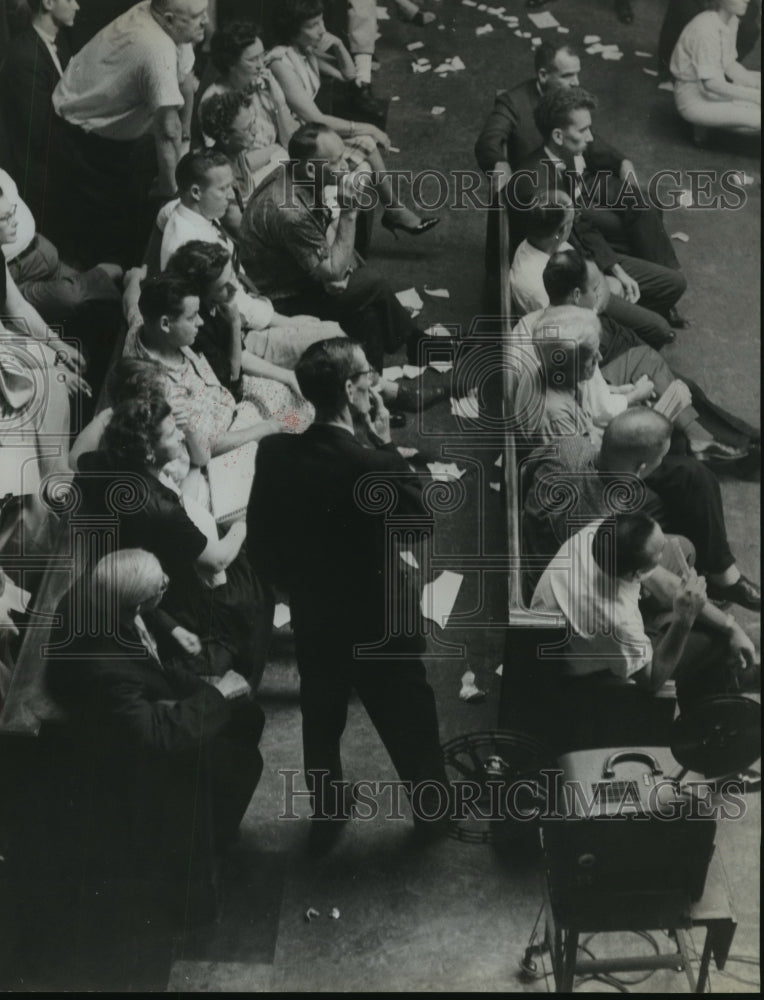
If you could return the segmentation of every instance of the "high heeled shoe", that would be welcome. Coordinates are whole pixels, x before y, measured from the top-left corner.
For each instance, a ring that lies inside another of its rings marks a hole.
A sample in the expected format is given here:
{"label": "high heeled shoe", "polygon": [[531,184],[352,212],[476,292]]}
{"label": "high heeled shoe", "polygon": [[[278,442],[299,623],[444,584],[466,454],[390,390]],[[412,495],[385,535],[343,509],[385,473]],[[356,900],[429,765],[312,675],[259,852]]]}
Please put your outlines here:
{"label": "high heeled shoe", "polygon": [[434,228],[440,221],[439,217],[433,217],[421,220],[417,226],[407,226],[391,217],[386,212],[381,219],[381,225],[398,239],[397,230],[400,230],[412,236],[420,236]]}

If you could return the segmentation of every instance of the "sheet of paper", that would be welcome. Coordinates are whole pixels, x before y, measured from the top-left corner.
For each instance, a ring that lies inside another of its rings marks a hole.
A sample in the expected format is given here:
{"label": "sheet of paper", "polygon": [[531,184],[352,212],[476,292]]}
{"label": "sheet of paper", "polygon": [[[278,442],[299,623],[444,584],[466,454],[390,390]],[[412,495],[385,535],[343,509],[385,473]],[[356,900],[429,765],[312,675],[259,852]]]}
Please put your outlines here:
{"label": "sheet of paper", "polygon": [[623,57],[623,52],[602,51],[602,59],[609,61],[620,61]]}
{"label": "sheet of paper", "polygon": [[495,672],[496,676],[503,676],[503,664],[500,664],[497,668]]}
{"label": "sheet of paper", "polygon": [[424,73],[430,71],[432,67],[429,63],[422,64],[418,63],[412,63],[412,71],[419,74]]}
{"label": "sheet of paper", "polygon": [[478,688],[475,683],[476,678],[474,672],[470,671],[466,671],[462,676],[461,681],[460,699],[467,701],[475,702],[484,700],[486,692]]}
{"label": "sheet of paper", "polygon": [[421,602],[421,610],[424,617],[436,623],[442,628],[446,627],[456,601],[463,579],[463,575],[449,571],[443,571],[436,579],[424,586]]}
{"label": "sheet of paper", "polygon": [[444,114],[446,110],[446,108],[442,106],[433,106],[431,109],[431,114],[434,116],[440,116]]}
{"label": "sheet of paper", "polygon": [[462,0],[462,5],[469,7],[476,8],[478,5],[476,1],[477,0]]}
{"label": "sheet of paper", "polygon": [[674,85],[672,81],[664,81],[659,84],[657,89],[672,92],[674,91]]}
{"label": "sheet of paper", "polygon": [[416,378],[422,375],[425,369],[423,366],[421,367],[409,364],[402,365],[402,373],[404,378],[411,379]]}
{"label": "sheet of paper", "polygon": [[548,10],[536,13],[530,12],[527,15],[530,21],[534,24],[537,29],[542,29],[555,27],[559,27],[559,22]]}
{"label": "sheet of paper", "polygon": [[693,201],[692,192],[688,190],[682,190],[679,197],[679,206],[683,208],[691,208],[693,205]]}
{"label": "sheet of paper", "polygon": [[583,37],[584,45],[590,45],[601,41],[600,35],[590,34]]}
{"label": "sheet of paper", "polygon": [[481,36],[491,32],[494,30],[492,24],[488,23],[475,29],[475,33],[477,36]]}
{"label": "sheet of paper", "polygon": [[397,292],[396,297],[401,305],[411,312],[416,311],[421,311],[424,305],[423,301],[414,287],[413,287],[408,289]]}
{"label": "sheet of paper", "polygon": [[382,374],[383,379],[390,381],[396,381],[403,377],[403,366],[392,366],[383,369]]}
{"label": "sheet of paper", "polygon": [[503,454],[500,454],[494,463],[494,466],[499,468],[503,467],[503,461],[504,457]]}
{"label": "sheet of paper", "polygon": [[501,487],[500,483],[491,482],[489,485],[490,489],[495,492],[499,492],[501,491]]}
{"label": "sheet of paper", "polygon": [[417,448],[402,446],[397,446],[397,449],[403,458],[407,460],[414,457],[418,452]]}
{"label": "sheet of paper", "polygon": [[457,55],[445,61],[450,65],[451,69],[455,71],[461,71],[466,70],[466,66],[461,57]]}
{"label": "sheet of paper", "polygon": [[377,6],[376,11],[377,19],[381,21],[384,20],[390,20],[389,10],[385,7]]}
{"label": "sheet of paper", "polygon": [[461,469],[454,463],[445,463],[437,462],[427,463],[427,468],[430,470],[433,480],[446,482],[452,479],[460,479],[466,474],[466,469]]}
{"label": "sheet of paper", "polygon": [[598,54],[604,51],[604,46],[598,42],[586,47],[586,52],[591,55]]}
{"label": "sheet of paper", "polygon": [[441,324],[437,323],[427,328],[424,332],[427,336],[434,337],[451,337],[452,335],[451,331]]}
{"label": "sheet of paper", "polygon": [[652,54],[650,53],[637,50],[635,50],[635,55],[640,58],[652,58]]}
{"label": "sheet of paper", "polygon": [[450,361],[430,361],[427,366],[441,374],[449,373],[453,368],[453,363]]}
{"label": "sheet of paper", "polygon": [[536,36],[531,39],[531,42],[532,46],[536,47],[540,45],[542,41],[540,37]]}
{"label": "sheet of paper", "polygon": [[411,566],[415,569],[420,569],[419,564],[414,555],[411,551],[407,550],[399,551],[400,558],[406,563]]}
{"label": "sheet of paper", "polygon": [[672,238],[681,242],[685,243],[689,242],[690,238],[688,234],[679,231],[672,234]]}
{"label": "sheet of paper", "polygon": [[425,294],[431,297],[449,299],[450,297],[450,293],[448,289],[442,288],[429,288],[425,285],[424,290]]}
{"label": "sheet of paper", "polygon": [[289,623],[291,619],[291,614],[289,606],[283,603],[278,603],[275,607],[273,624],[275,628],[280,628]]}
{"label": "sheet of paper", "polygon": [[395,147],[391,145],[388,149],[389,154],[390,153],[400,153],[400,148],[396,147]]}
{"label": "sheet of paper", "polygon": [[407,44],[406,47],[408,51],[415,51],[419,49],[424,48],[424,42],[420,40]]}
{"label": "sheet of paper", "polygon": [[470,419],[477,419],[480,417],[477,398],[475,395],[469,395],[460,399],[451,398],[451,412],[452,416]]}
{"label": "sheet of paper", "polygon": [[654,77],[658,77],[659,75],[658,71],[643,66],[643,73],[650,76]]}
{"label": "sheet of paper", "polygon": [[562,26],[557,27],[557,32],[560,33],[564,34],[568,34],[570,30],[569,28]]}

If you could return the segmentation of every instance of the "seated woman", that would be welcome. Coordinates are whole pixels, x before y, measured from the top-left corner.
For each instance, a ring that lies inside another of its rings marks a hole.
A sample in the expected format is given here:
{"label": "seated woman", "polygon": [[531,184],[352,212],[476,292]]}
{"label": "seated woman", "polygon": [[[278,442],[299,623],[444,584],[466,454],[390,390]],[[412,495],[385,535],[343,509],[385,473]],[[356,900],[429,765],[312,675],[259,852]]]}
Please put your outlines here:
{"label": "seated woman", "polygon": [[345,140],[347,162],[351,168],[359,169],[367,163],[371,168],[370,182],[385,209],[381,224],[397,236],[398,229],[416,237],[432,229],[440,219],[434,218],[421,220],[414,212],[401,204],[394,190],[390,177],[383,177],[386,168],[380,150],[387,151],[390,147],[390,138],[373,124],[351,121],[321,112],[315,102],[321,83],[321,74],[338,79],[352,79],[356,73],[353,60],[339,39],[325,31],[322,0],[281,0],[273,18],[274,35],[278,43],[267,55],[267,63],[281,87],[291,111],[301,124],[309,122],[326,124]]}
{"label": "seated woman", "polygon": [[[77,732],[97,756],[98,765],[109,774],[129,806],[131,797],[126,789],[141,784],[141,802],[154,791],[158,811],[141,809],[141,823],[148,821],[166,849],[188,867],[189,847],[182,848],[169,836],[193,837],[193,826],[173,812],[185,799],[185,809],[199,797],[200,751],[205,751],[210,765],[213,831],[219,848],[233,840],[263,770],[258,745],[264,722],[262,710],[249,696],[245,681],[233,674],[206,681],[164,655],[175,644],[175,653],[181,649],[156,611],[168,585],[168,578],[156,556],[138,548],[119,550],[101,558],[87,578],[75,585],[60,605],[61,634],[66,636],[65,653],[53,647],[46,668],[46,682],[53,696],[75,715]],[[114,608],[115,616],[108,625],[106,615],[81,615],[93,608]],[[100,628],[77,631],[77,620],[97,621]],[[152,838],[143,828],[144,850],[150,850]]]}
{"label": "seated woman", "polygon": [[203,322],[199,314],[200,299],[186,281],[169,274],[144,281],[139,298],[139,310],[143,320],[143,326],[131,328],[126,335],[123,357],[158,360],[164,367],[169,386],[167,397],[174,413],[190,427],[201,452],[198,464],[206,465],[210,458],[283,430],[284,426],[274,419],[264,420],[256,406],[246,400],[238,404],[229,390],[224,387],[204,356],[190,349]]}
{"label": "seated woman", "polygon": [[252,183],[252,189],[265,178],[277,163],[288,159],[287,148],[289,139],[298,126],[290,111],[282,90],[272,73],[265,67],[263,43],[256,25],[250,22],[234,21],[225,24],[214,33],[210,41],[210,60],[219,78],[206,89],[199,100],[198,116],[206,142],[221,146],[220,137],[209,130],[217,115],[205,110],[211,97],[235,93],[245,94],[251,113],[245,127],[250,130],[251,141],[248,146],[229,157],[234,165],[237,186],[245,204],[250,195],[248,184]]}
{"label": "seated woman", "polygon": [[301,432],[313,421],[314,409],[302,397],[293,370],[294,366],[306,347],[317,340],[325,339],[324,324],[317,320],[300,329],[296,323],[286,327],[242,333],[240,315],[233,301],[233,274],[229,252],[221,245],[192,240],[177,250],[170,259],[165,273],[185,280],[200,300],[200,317],[203,322],[194,341],[195,351],[205,357],[221,384],[237,398],[251,401],[257,408],[263,420],[278,420],[286,431]]}
{"label": "seated woman", "polygon": [[[244,521],[236,521],[222,538],[211,515],[181,493],[164,468],[182,455],[183,439],[164,396],[152,392],[140,399],[129,399],[116,406],[103,435],[102,450],[82,455],[79,460],[80,473],[75,481],[82,494],[84,508],[89,514],[118,516],[120,547],[142,546],[158,558],[170,579],[161,607],[176,623],[198,636],[202,646],[198,659],[200,673],[222,675],[229,669],[236,669],[256,688],[263,669],[273,607],[251,570],[242,548],[247,533]],[[129,496],[123,504],[118,498]]]}
{"label": "seated woman", "polygon": [[228,156],[233,170],[235,192],[239,217],[230,209],[226,216],[226,226],[235,230],[240,226],[240,216],[258,186],[284,161],[288,160],[288,153],[278,145],[275,153],[271,144],[262,147],[263,137],[262,131],[258,126],[257,113],[249,95],[243,91],[231,91],[212,95],[201,106],[201,118],[205,134],[216,149]]}
{"label": "seated woman", "polygon": [[[111,419],[115,407],[127,399],[140,398],[153,392],[162,395],[168,392],[168,381],[165,369],[160,362],[153,359],[121,358],[117,362],[107,378],[107,397],[111,404],[100,411],[80,433],[72,446],[69,456],[69,465],[72,470],[77,471],[79,458],[82,454],[100,449],[104,431]],[[188,425],[189,404],[179,399],[174,415],[177,423],[185,436],[180,456],[168,464],[163,471],[172,479],[184,495],[208,508],[209,502],[209,489],[199,466],[204,464],[206,458]]]}
{"label": "seated woman", "polygon": [[705,128],[719,128],[743,134],[761,134],[761,74],[744,68],[737,60],[736,41],[739,19],[746,11],[748,0],[714,0],[712,9],[699,14],[683,29],[672,54],[670,68],[674,81],[674,98],[679,115],[695,126],[695,141],[701,141]]}

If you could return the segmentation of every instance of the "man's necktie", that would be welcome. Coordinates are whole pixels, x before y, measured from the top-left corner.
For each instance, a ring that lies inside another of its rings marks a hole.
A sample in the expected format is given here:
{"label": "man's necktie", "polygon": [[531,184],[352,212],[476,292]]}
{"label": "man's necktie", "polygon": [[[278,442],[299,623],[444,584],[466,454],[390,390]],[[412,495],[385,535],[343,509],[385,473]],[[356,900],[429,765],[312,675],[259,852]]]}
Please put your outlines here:
{"label": "man's necktie", "polygon": [[236,244],[225,230],[219,220],[212,220],[213,225],[219,233],[220,240],[229,252],[231,256],[232,265],[235,272],[238,276],[240,269],[239,252]]}

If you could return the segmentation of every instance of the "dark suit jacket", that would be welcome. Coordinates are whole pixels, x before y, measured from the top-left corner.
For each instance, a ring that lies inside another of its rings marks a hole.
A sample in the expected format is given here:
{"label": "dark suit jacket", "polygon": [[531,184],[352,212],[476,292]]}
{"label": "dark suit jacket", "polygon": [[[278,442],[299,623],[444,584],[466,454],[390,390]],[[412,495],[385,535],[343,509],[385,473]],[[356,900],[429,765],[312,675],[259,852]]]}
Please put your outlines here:
{"label": "dark suit jacket", "polygon": [[[515,169],[537,149],[541,138],[534,122],[534,112],[541,99],[535,78],[521,82],[510,90],[497,95],[493,108],[475,145],[475,153],[479,166],[486,172],[493,170],[496,163],[505,160]],[[605,169],[604,165],[617,158],[618,166],[625,156],[597,136],[587,152],[590,164],[596,164],[595,169]]]}
{"label": "dark suit jacket", "polygon": [[[53,118],[52,94],[60,79],[59,73],[45,44],[31,25],[14,37],[0,79],[0,87],[8,132],[12,146],[12,172],[18,185],[20,194],[29,205],[39,226],[43,207],[51,123]],[[56,42],[61,66],[65,70],[71,56],[68,40],[64,31],[60,31]]]}
{"label": "dark suit jacket", "polygon": [[[526,236],[526,221],[528,208],[536,198],[544,195],[547,191],[562,190],[571,193],[570,185],[561,166],[549,158],[544,147],[540,146],[517,169],[502,193],[510,214],[510,233],[513,251]],[[617,262],[617,256],[600,231],[592,224],[589,214],[592,210],[577,211],[570,242],[587,256],[592,257],[603,271],[607,271]],[[588,174],[596,169],[617,171],[615,158],[603,162],[602,166],[594,167],[589,157],[585,156]]]}
{"label": "dark suit jacket", "polygon": [[[47,663],[46,681],[55,698],[92,729],[108,734],[109,744],[117,743],[135,750],[175,754],[196,749],[212,740],[228,725],[231,717],[229,705],[216,689],[180,666],[168,664],[161,666],[146,653],[135,631],[126,630],[122,642],[114,636],[92,634],[75,638],[66,648],[65,655],[57,655],[53,649]],[[71,591],[64,599],[58,611],[62,624],[61,635],[66,635],[71,618]],[[147,618],[147,625],[153,631],[154,622]]]}
{"label": "dark suit jacket", "polygon": [[[425,511],[417,478],[392,444],[365,449],[353,435],[339,427],[315,424],[300,436],[282,435],[265,438],[259,446],[253,490],[247,514],[249,555],[258,573],[290,594],[292,621],[299,641],[301,632],[343,633],[357,642],[379,640],[385,635],[387,585],[393,585],[398,609],[408,600],[418,608],[420,581],[394,550],[389,552],[385,518],[413,519],[421,532],[431,528],[431,516]],[[418,638],[414,645],[418,651],[422,647]]]}

